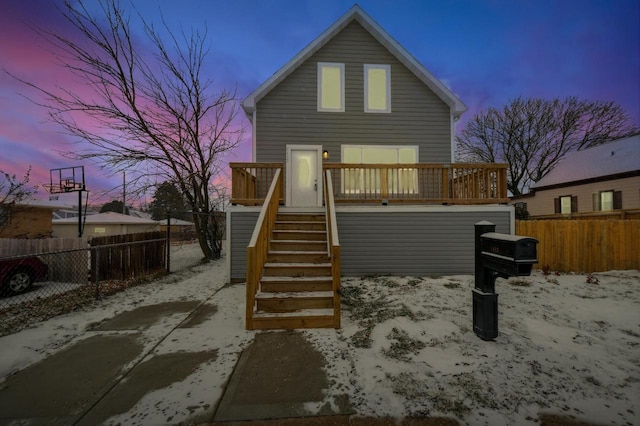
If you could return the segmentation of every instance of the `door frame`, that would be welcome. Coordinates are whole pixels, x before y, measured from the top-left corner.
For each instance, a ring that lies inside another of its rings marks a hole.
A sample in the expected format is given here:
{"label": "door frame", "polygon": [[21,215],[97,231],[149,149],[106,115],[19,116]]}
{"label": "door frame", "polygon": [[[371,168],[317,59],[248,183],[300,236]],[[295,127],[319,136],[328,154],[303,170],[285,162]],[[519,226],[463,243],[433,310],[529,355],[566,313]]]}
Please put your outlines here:
{"label": "door frame", "polygon": [[292,145],[286,144],[286,171],[285,175],[286,179],[286,201],[285,205],[288,207],[297,207],[292,204],[292,180],[293,182],[291,171],[291,151],[295,150],[316,151],[317,164],[316,169],[316,176],[318,188],[317,192],[316,205],[315,207],[322,207],[323,200],[322,157],[322,145]]}

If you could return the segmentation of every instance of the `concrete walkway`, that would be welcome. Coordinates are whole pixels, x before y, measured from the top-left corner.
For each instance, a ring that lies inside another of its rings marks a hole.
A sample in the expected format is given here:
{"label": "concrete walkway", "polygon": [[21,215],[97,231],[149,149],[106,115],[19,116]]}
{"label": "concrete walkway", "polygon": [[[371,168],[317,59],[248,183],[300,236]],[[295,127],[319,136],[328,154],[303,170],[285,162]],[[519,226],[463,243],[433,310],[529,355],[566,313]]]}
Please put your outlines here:
{"label": "concrete walkway", "polygon": [[[184,380],[205,363],[216,363],[219,349],[205,349],[194,352],[192,346],[157,354],[155,350],[162,342],[179,342],[183,331],[203,323],[216,314],[217,307],[205,301],[176,301],[144,306],[123,312],[90,328],[63,349],[5,379],[0,385],[0,424],[100,425],[112,417],[129,412],[145,395]],[[214,396],[203,404],[186,398],[174,402],[188,407],[193,406],[193,416],[186,421],[175,421],[182,424],[274,425],[396,425],[393,419],[366,419],[355,416],[347,394],[336,400],[333,408],[327,405],[312,413],[304,405],[311,403],[316,407],[323,402],[325,391],[331,386],[324,370],[325,358],[298,332],[263,332],[256,333],[253,342],[244,349],[219,399]],[[168,324],[150,350],[144,344],[146,333],[160,321],[175,316],[178,326]],[[406,419],[405,425],[430,424],[449,425],[458,423],[445,419]],[[140,424],[156,424],[142,419],[131,418]],[[165,424],[172,424],[172,418],[168,417]]]}
{"label": "concrete walkway", "polygon": [[[177,392],[172,404],[188,409],[193,415],[186,419],[173,419],[169,413],[160,418],[166,408],[158,404],[150,408],[162,421],[149,419],[131,410],[145,397],[157,390],[165,390],[191,376],[202,366],[219,362],[221,348],[209,348],[206,343],[201,344],[202,350],[194,352],[192,344],[180,347],[186,331],[212,320],[219,309],[209,299],[202,301],[181,301],[160,303],[127,310],[88,328],[70,344],[0,382],[0,425],[95,425],[107,423],[122,424],[179,424],[268,426],[281,425],[318,426],[322,425],[377,426],[458,425],[457,421],[447,418],[372,418],[355,415],[348,395],[334,399],[332,406],[322,404],[332,384],[326,377],[324,357],[298,332],[258,332],[241,353],[221,392],[211,383],[210,399],[203,401]],[[586,424],[555,416],[541,416],[541,425],[582,425]],[[148,331],[166,318],[176,319],[164,325],[164,332],[154,334],[156,341],[145,345],[145,338],[151,335]],[[157,350],[165,342],[173,342],[174,348],[167,354]],[[320,408],[311,412],[306,405]]]}

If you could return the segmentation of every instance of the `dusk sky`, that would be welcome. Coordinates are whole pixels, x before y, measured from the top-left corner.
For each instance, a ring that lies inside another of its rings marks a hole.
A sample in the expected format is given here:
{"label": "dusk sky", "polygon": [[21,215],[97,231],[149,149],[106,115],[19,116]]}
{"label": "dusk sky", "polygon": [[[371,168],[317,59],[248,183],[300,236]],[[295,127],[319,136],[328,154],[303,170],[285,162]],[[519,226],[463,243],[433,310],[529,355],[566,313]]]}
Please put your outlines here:
{"label": "dusk sky", "polygon": [[[575,96],[585,99],[617,102],[627,111],[636,125],[640,125],[640,0],[533,0],[419,1],[362,0],[357,3],[421,63],[460,97],[469,108],[456,127],[458,132],[475,113],[487,107],[500,107],[518,96],[549,98]],[[123,0],[122,4],[132,12],[132,22],[139,21],[131,4],[150,22],[160,23],[160,10],[173,30],[207,27],[211,49],[206,66],[217,87],[238,88],[239,99],[244,98],[349,9],[354,0],[181,0]],[[61,153],[78,149],[73,139],[60,133],[60,129],[47,121],[46,111],[20,95],[35,96],[28,88],[6,74],[4,70],[37,84],[74,87],[73,78],[58,65],[49,45],[30,29],[33,25],[64,34],[73,34],[59,14],[54,0],[0,0],[0,169],[20,176],[32,165],[32,184],[48,183],[50,168],[83,165],[64,157]],[[109,177],[91,164],[84,164],[92,202],[107,202],[109,198],[98,199],[99,190],[113,187],[121,183],[122,176]],[[247,130],[244,142],[229,160],[234,161],[251,161],[249,121],[241,115]],[[96,2],[86,1],[92,9],[98,10]],[[46,197],[46,191],[40,189],[39,198]]]}

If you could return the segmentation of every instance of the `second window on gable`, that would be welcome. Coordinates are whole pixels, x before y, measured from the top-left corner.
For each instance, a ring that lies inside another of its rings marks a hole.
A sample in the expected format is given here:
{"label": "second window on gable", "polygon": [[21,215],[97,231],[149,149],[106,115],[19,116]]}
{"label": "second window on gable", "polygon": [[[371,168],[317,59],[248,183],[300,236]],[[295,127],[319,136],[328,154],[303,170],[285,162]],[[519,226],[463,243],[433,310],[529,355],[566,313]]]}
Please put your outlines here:
{"label": "second window on gable", "polygon": [[391,96],[390,91],[391,69],[390,65],[368,64],[364,64],[364,111],[371,113],[391,113]]}

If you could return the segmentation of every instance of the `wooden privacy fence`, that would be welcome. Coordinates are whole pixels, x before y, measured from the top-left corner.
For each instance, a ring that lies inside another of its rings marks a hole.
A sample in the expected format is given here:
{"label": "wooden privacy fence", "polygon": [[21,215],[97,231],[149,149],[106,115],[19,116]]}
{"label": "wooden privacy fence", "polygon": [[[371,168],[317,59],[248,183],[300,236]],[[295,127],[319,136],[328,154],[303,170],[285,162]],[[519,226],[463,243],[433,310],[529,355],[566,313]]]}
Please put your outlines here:
{"label": "wooden privacy fence", "polygon": [[0,239],[0,257],[4,257],[24,255],[34,255],[69,250],[87,248],[88,240],[85,238],[48,238],[44,239]]}
{"label": "wooden privacy fence", "polygon": [[90,244],[92,249],[91,264],[91,279],[100,281],[105,280],[124,280],[145,275],[165,269],[166,263],[168,246],[165,231],[152,232],[133,234],[99,237],[91,239]]}
{"label": "wooden privacy fence", "polygon": [[539,262],[535,267],[540,268],[548,265],[551,270],[562,272],[583,272],[587,273],[611,270],[619,270],[640,269],[640,220],[529,220],[527,221],[516,221],[516,234],[533,237],[539,240],[538,249],[538,258]]}
{"label": "wooden privacy fence", "polygon": [[88,239],[84,238],[48,238],[44,239],[0,239],[0,258],[5,257],[27,255],[39,255],[40,260],[47,264],[48,268],[48,280],[55,282],[70,282],[79,283],[86,282],[87,278],[88,257],[89,255],[87,250]]}

